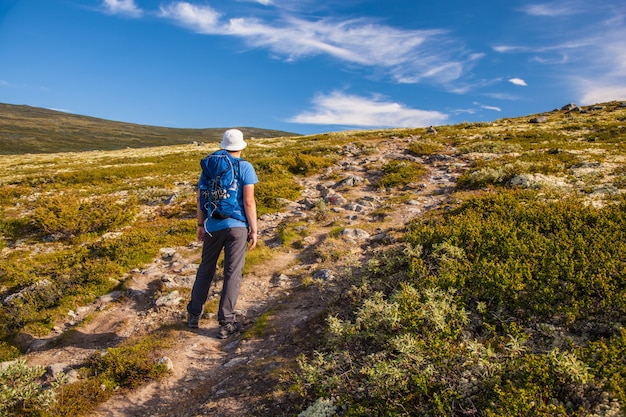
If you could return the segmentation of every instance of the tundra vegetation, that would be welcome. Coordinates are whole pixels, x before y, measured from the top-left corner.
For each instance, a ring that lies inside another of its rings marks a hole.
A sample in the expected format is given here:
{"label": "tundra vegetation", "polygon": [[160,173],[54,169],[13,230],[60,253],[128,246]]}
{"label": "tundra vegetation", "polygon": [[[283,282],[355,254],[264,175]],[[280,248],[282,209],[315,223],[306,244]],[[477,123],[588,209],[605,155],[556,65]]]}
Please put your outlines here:
{"label": "tundra vegetation", "polygon": [[[327,306],[322,333],[294,363],[284,363],[271,401],[296,405],[303,415],[384,416],[409,415],[440,416],[621,416],[626,412],[626,108],[617,102],[580,110],[544,112],[545,123],[530,123],[524,118],[437,127],[437,135],[426,135],[426,129],[396,129],[334,133],[301,137],[268,138],[252,140],[245,156],[254,162],[259,175],[258,198],[260,215],[281,210],[284,200],[298,200],[301,191],[296,179],[322,172],[340,159],[342,147],[349,144],[375,153],[379,141],[415,137],[405,152],[422,158],[454,156],[470,163],[444,205],[407,223],[400,238],[384,246],[356,272],[338,278],[342,296]],[[23,335],[46,335],[71,310],[115,289],[123,289],[126,273],[151,261],[162,247],[188,244],[195,237],[195,188],[199,161],[208,151],[191,144],[140,149],[0,156],[4,169],[0,177],[0,298],[0,361],[16,360],[0,371],[2,411],[10,415],[85,415],[119,387],[128,389],[168,373],[158,353],[171,342],[166,325],[155,334],[133,339],[90,358],[81,370],[82,379],[70,384],[40,382],[43,373],[20,362]],[[418,185],[427,170],[411,160],[397,159],[380,166],[381,180],[371,188],[392,206],[407,198],[403,193]],[[297,250],[306,230],[296,223],[279,225],[280,240],[286,250]],[[326,222],[329,209],[318,202],[315,218]],[[260,255],[249,260],[248,267],[272,254],[261,247]],[[327,248],[323,256],[331,261],[343,255]],[[267,315],[252,330],[262,333]]]}

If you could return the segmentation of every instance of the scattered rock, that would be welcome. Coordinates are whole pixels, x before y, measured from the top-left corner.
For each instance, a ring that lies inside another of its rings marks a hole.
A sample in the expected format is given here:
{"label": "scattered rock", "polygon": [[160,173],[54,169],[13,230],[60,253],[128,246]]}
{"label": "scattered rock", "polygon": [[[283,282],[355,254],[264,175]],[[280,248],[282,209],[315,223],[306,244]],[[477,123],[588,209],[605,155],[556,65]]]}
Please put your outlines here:
{"label": "scattered rock", "polygon": [[378,243],[383,242],[387,240],[389,236],[385,233],[384,232],[380,232],[375,234],[370,237],[370,242],[374,243]]}
{"label": "scattered rock", "polygon": [[366,209],[364,206],[356,203],[352,203],[345,206],[344,205],[344,209],[351,211],[358,212],[360,213],[365,211]]}
{"label": "scattered rock", "polygon": [[176,249],[172,248],[161,248],[160,250],[161,258],[162,260],[167,261],[173,261],[178,256]]}
{"label": "scattered rock", "polygon": [[157,363],[166,365],[166,367],[168,371],[172,371],[174,370],[174,366],[173,362],[169,357],[165,356],[161,357]]}
{"label": "scattered rock", "polygon": [[361,184],[365,181],[363,177],[357,175],[353,175],[346,178],[338,182],[338,183],[334,185],[335,188],[348,187],[353,187]]}
{"label": "scattered rock", "polygon": [[67,383],[70,384],[77,382],[80,378],[80,373],[75,369],[68,369],[70,370],[66,373],[67,377]]}
{"label": "scattered rock", "polygon": [[120,291],[114,291],[98,298],[97,301],[98,302],[103,304],[107,304],[118,300],[122,297],[122,292]]}
{"label": "scattered rock", "polygon": [[321,269],[313,274],[312,277],[315,279],[319,279],[325,281],[329,281],[334,279],[334,275],[332,271],[329,269]]}
{"label": "scattered rock", "polygon": [[248,358],[246,357],[237,357],[230,360],[223,365],[225,368],[229,368],[234,367],[242,363],[247,362]]}
{"label": "scattered rock", "polygon": [[177,200],[179,194],[175,193],[167,197],[163,200],[163,204],[166,205],[170,205]]}
{"label": "scattered rock", "polygon": [[544,123],[548,121],[547,117],[543,116],[538,116],[540,117],[531,118],[529,121],[529,123],[536,123],[534,124]]}
{"label": "scattered rock", "polygon": [[272,282],[277,285],[280,286],[285,286],[289,285],[290,281],[291,281],[289,277],[285,274],[281,273],[272,278]]}
{"label": "scattered rock", "polygon": [[170,293],[160,297],[154,302],[157,307],[169,307],[177,305],[182,301],[182,298],[177,290],[175,290]]}
{"label": "scattered rock", "polygon": [[342,206],[346,204],[348,201],[341,195],[337,193],[333,193],[328,195],[324,198],[325,203],[332,205],[338,206]]}
{"label": "scattered rock", "polygon": [[452,156],[441,154],[433,154],[426,158],[425,162],[431,164],[435,162],[448,162],[454,159]]}
{"label": "scattered rock", "polygon": [[12,294],[8,296],[3,300],[3,304],[7,305],[17,298],[24,298],[31,294],[35,294],[38,290],[44,289],[51,286],[53,284],[49,280],[45,279],[32,284],[16,293]]}
{"label": "scattered rock", "polygon": [[63,363],[55,363],[47,366],[46,370],[48,374],[49,375],[56,380],[57,379],[63,374],[65,373],[66,369],[70,368],[67,364]]}
{"label": "scattered rock", "polygon": [[370,238],[370,234],[364,230],[356,228],[346,228],[341,231],[340,236],[345,240],[352,243],[361,242],[365,241]]}

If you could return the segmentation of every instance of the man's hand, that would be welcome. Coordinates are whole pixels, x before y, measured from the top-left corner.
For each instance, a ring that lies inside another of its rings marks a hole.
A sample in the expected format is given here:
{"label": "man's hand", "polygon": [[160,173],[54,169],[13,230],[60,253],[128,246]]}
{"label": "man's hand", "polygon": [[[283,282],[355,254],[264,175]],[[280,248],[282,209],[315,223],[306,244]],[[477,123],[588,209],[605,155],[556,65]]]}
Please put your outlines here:
{"label": "man's hand", "polygon": [[257,233],[255,232],[250,231],[248,234],[249,250],[253,249],[256,247],[257,241]]}

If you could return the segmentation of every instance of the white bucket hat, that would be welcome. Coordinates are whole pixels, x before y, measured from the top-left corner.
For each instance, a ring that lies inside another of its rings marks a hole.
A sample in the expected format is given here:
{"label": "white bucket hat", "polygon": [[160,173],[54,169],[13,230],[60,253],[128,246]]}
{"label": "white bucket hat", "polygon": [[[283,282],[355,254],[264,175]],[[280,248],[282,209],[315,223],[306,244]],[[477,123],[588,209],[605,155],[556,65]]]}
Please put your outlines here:
{"label": "white bucket hat", "polygon": [[223,149],[230,151],[239,151],[244,149],[247,145],[243,138],[243,134],[240,130],[236,129],[229,129],[224,132],[220,146]]}

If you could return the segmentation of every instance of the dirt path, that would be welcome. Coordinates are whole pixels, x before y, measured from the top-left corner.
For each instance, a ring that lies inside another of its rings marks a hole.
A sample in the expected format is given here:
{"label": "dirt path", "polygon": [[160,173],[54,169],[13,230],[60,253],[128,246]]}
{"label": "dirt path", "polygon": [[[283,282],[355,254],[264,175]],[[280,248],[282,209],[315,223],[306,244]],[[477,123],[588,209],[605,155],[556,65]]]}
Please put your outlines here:
{"label": "dirt path", "polygon": [[[271,320],[261,337],[236,335],[224,341],[214,337],[218,329],[215,317],[202,318],[199,329],[189,329],[184,325],[186,301],[182,295],[178,300],[173,288],[191,287],[201,247],[196,242],[185,248],[163,248],[161,257],[140,271],[133,271],[127,282],[126,294],[113,294],[75,312],[74,322],[81,324],[64,332],[54,343],[46,339],[34,344],[35,350],[24,357],[30,364],[78,366],[93,352],[115,346],[122,340],[132,335],[144,334],[165,324],[172,324],[177,343],[165,353],[172,366],[171,376],[116,395],[97,409],[93,416],[109,417],[128,416],[227,416],[272,415],[270,409],[252,409],[268,402],[263,400],[271,390],[265,379],[279,362],[298,353],[298,341],[293,339],[296,330],[316,319],[336,290],[331,281],[322,287],[302,285],[302,279],[323,267],[337,274],[350,263],[362,264],[369,255],[367,245],[355,244],[350,259],[321,262],[309,253],[329,235],[331,227],[316,224],[305,241],[309,245],[297,250],[274,249],[275,257],[246,274],[242,282],[238,308],[244,316],[244,331],[249,330],[264,312],[271,312]],[[414,190],[415,200],[399,206],[388,212],[383,223],[386,232],[399,229],[409,220],[439,205],[447,198],[464,166],[463,162],[448,156],[442,155],[424,162],[429,169],[428,177]],[[398,141],[380,143],[378,155],[351,154],[331,170],[335,178],[359,177],[367,180],[353,185],[345,193],[350,202],[374,196],[374,203],[362,213],[337,208],[332,214],[341,217],[347,225],[367,222],[367,212],[379,208],[389,196],[372,188],[370,177],[378,175],[366,167],[387,158],[398,158]],[[260,219],[261,238],[269,246],[276,235],[276,227],[280,221],[301,220],[304,216],[299,209],[291,207],[289,212]],[[304,199],[314,200],[322,198],[331,172],[303,179]],[[170,296],[169,300],[154,299],[156,292]],[[220,282],[213,293],[219,291]]]}

